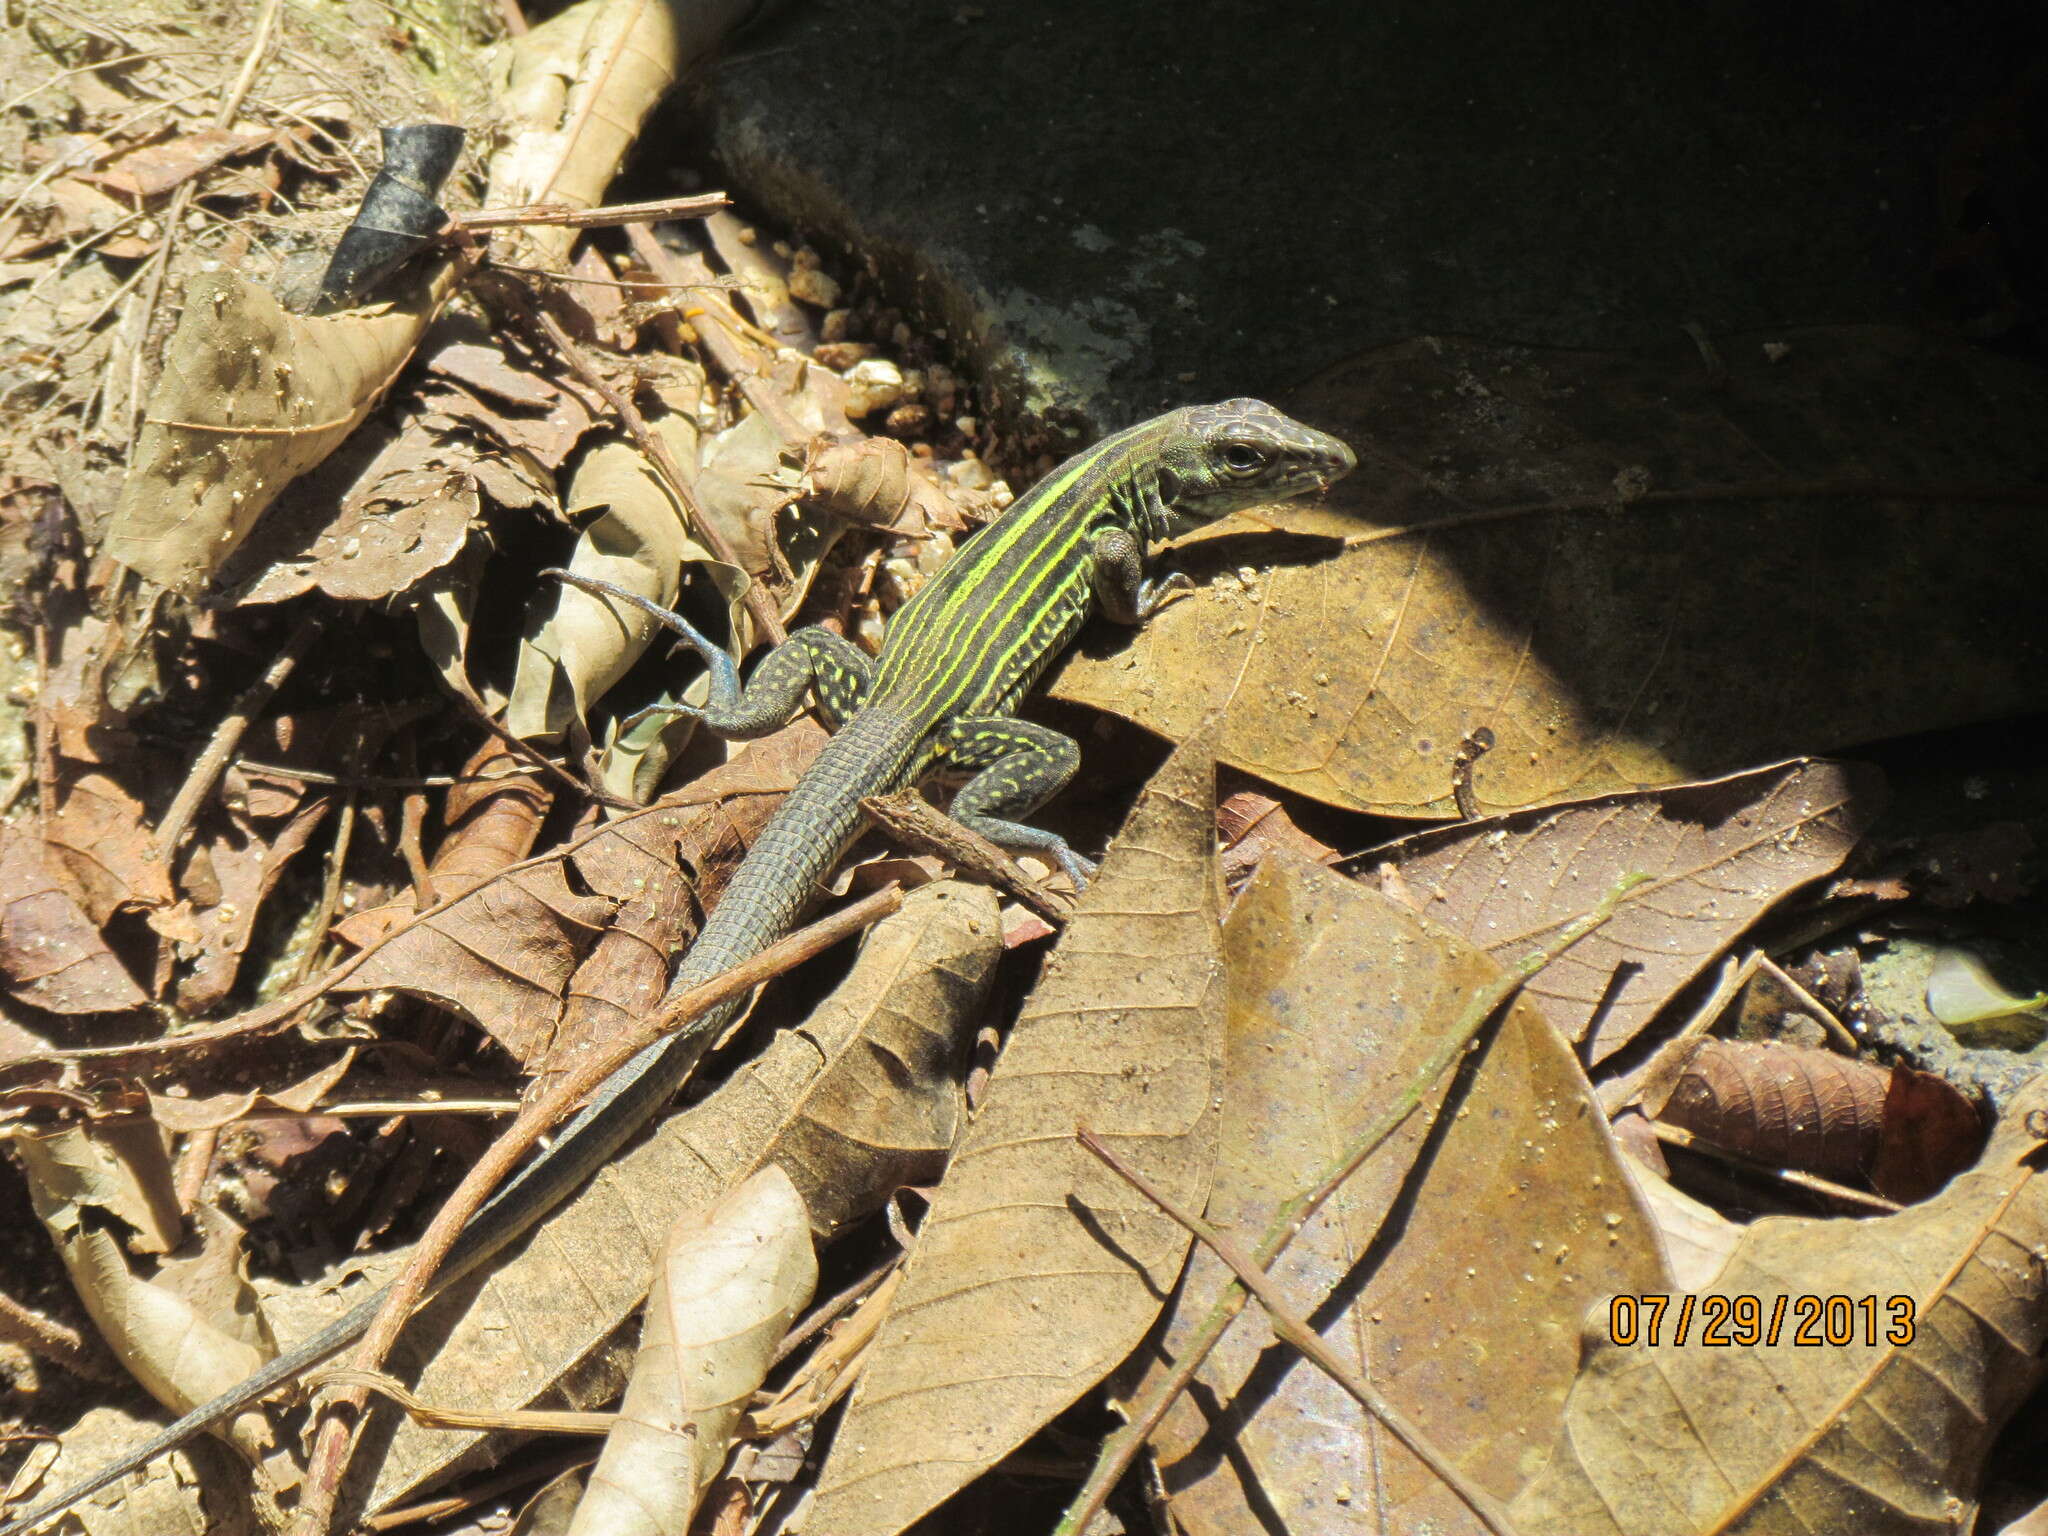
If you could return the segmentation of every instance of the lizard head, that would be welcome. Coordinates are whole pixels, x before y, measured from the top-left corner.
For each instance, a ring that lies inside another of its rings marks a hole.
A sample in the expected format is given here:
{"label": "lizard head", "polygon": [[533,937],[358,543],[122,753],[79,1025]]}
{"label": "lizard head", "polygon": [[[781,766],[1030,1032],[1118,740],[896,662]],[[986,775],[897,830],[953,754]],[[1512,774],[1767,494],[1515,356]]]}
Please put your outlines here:
{"label": "lizard head", "polygon": [[1182,527],[1213,520],[1239,509],[1323,491],[1356,467],[1355,455],[1343,441],[1308,426],[1257,399],[1241,398],[1214,404],[1189,407],[1175,413],[1168,441],[1158,453],[1157,480],[1160,501]]}

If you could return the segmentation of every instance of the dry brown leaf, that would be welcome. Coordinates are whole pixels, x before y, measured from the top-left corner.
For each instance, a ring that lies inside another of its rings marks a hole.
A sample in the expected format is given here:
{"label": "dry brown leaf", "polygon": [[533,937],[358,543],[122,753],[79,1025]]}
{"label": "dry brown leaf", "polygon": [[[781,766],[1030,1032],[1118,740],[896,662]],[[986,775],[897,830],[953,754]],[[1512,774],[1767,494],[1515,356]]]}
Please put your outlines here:
{"label": "dry brown leaf", "polygon": [[1645,1105],[1658,1119],[1741,1156],[1776,1167],[1797,1169],[1843,1183],[1869,1180],[1882,1194],[1905,1203],[1925,1198],[1974,1161],[1985,1140],[1977,1109],[1944,1079],[1900,1064],[1886,1068],[1819,1049],[1706,1037],[1693,1041],[1661,1106]]}
{"label": "dry brown leaf", "polygon": [[[67,1519],[76,1522],[76,1536],[257,1536],[259,1528],[245,1501],[221,1493],[246,1472],[230,1451],[201,1436],[179,1451],[155,1461],[80,1503]],[[146,1421],[117,1406],[91,1409],[61,1436],[61,1455],[43,1468],[39,1479],[18,1489],[20,1504],[31,1502],[34,1495],[67,1487],[122,1456],[162,1427],[160,1421]]]}
{"label": "dry brown leaf", "polygon": [[[614,1357],[603,1347],[645,1296],[663,1230],[683,1212],[701,1208],[770,1162],[795,1180],[821,1238],[867,1213],[899,1185],[935,1179],[953,1140],[959,1112],[958,1063],[1001,953],[996,901],[986,888],[945,882],[911,892],[900,912],[872,928],[850,975],[800,1029],[788,1030],[716,1091],[611,1163],[578,1198],[537,1227],[535,1237],[481,1286],[467,1284],[435,1309],[420,1336],[448,1338],[418,1378],[421,1398],[498,1407],[526,1406],[538,1398],[580,1407],[601,1404],[619,1389]],[[380,1508],[469,1454],[480,1437],[401,1425],[379,1473],[373,1504]]]}
{"label": "dry brown leaf", "polygon": [[[1649,1214],[1635,1198],[1589,1083],[1551,1026],[1525,997],[1507,1010],[1448,1126],[1430,1130],[1440,1092],[1373,1156],[1299,1236],[1273,1271],[1282,1288],[1339,1353],[1412,1418],[1477,1485],[1505,1499],[1528,1477],[1531,1447],[1548,1440],[1577,1367],[1580,1318],[1591,1300],[1612,1291],[1651,1292],[1666,1285]],[[1233,910],[1223,935],[1232,996],[1221,1148],[1208,1219],[1244,1242],[1262,1232],[1282,1203],[1312,1184],[1365,1124],[1388,1108],[1501,972],[1481,948],[1358,884],[1284,851],[1266,860]],[[1233,1328],[1154,1438],[1175,1519],[1193,1536],[1275,1529],[1316,1536],[1481,1530],[1459,1499],[1331,1381],[1257,1328]],[[1171,1360],[1229,1278],[1221,1263],[1203,1249],[1191,1263],[1160,1353]]]}
{"label": "dry brown leaf", "polygon": [[455,268],[445,264],[418,281],[398,301],[326,317],[291,315],[269,291],[228,273],[202,275],[189,284],[181,323],[169,344],[119,506],[109,527],[104,552],[150,579],[180,592],[195,593],[239,545],[286,484],[326,458],[366,416],[406,362],[430,319],[454,286]]}
{"label": "dry brown leaf", "polygon": [[81,173],[79,177],[135,202],[159,197],[207,170],[273,142],[278,135],[271,129],[210,127],[130,150],[106,162],[95,171]]}
{"label": "dry brown leaf", "polygon": [[0,972],[7,977],[7,991],[20,1001],[60,1014],[115,1012],[144,1006],[149,1000],[70,893],[51,876],[45,864],[40,840],[11,825],[0,825],[0,921]]}
{"label": "dry brown leaf", "polygon": [[55,812],[44,819],[45,867],[61,878],[93,922],[103,925],[121,909],[166,907],[176,900],[169,873],[144,822],[142,804],[115,780],[103,773],[89,771],[69,786]]}
{"label": "dry brown leaf", "polygon": [[[209,1208],[200,1211],[200,1241],[190,1256],[163,1258],[151,1277],[138,1276],[104,1215],[114,1216],[134,1230],[134,1247],[164,1255],[179,1241],[182,1227],[161,1131],[153,1121],[137,1117],[67,1127],[49,1134],[17,1137],[33,1205],[100,1335],[152,1396],[174,1412],[182,1412],[233,1386],[276,1353],[241,1267],[241,1231]],[[270,1448],[271,1436],[261,1413],[250,1412],[235,1419],[230,1435],[245,1452],[259,1457]]]}
{"label": "dry brown leaf", "polygon": [[[2016,1096],[1979,1165],[1932,1200],[1893,1215],[1862,1220],[1773,1217],[1754,1223],[1706,1296],[1757,1297],[1765,1324],[1782,1296],[1790,1301],[1776,1344],[1703,1343],[1701,1308],[1683,1346],[1674,1339],[1682,1298],[1673,1298],[1659,1344],[1616,1345],[1606,1338],[1607,1316],[1588,1317],[1588,1350],[1548,1463],[1511,1506],[1522,1536],[1897,1536],[1971,1527],[1985,1455],[2010,1414],[2040,1380],[2048,1324],[2048,1191],[2037,1175],[2048,1096],[2046,1075]],[[1851,1342],[1796,1343],[1800,1296],[1846,1299]],[[1886,1341],[1899,1316],[1893,1296],[1910,1303],[1911,1341]],[[1864,1298],[1872,1298],[1875,1340],[1866,1337]]]}
{"label": "dry brown leaf", "polygon": [[1733,939],[1789,891],[1836,870],[1883,802],[1882,779],[1873,768],[1803,761],[1700,784],[1614,795],[1420,833],[1388,845],[1373,856],[1396,873],[1409,901],[1433,920],[1480,941],[1501,963],[1512,964],[1593,905],[1622,875],[1642,873],[1652,882],[1628,894],[1607,922],[1530,981],[1529,990],[1554,1022],[1599,1062],[1632,1039],[1676,991],[1719,955]]}
{"label": "dry brown leaf", "polygon": [[[1054,690],[1179,739],[1229,695],[1223,757],[1276,784],[1331,803],[1393,815],[1450,817],[1460,745],[1482,727],[1497,741],[1471,773],[1477,805],[1487,811],[1703,776],[1791,755],[2041,708],[2048,671],[2033,575],[2048,562],[2035,450],[2048,393],[2038,372],[1965,343],[1870,326],[1723,339],[1727,376],[1711,379],[1692,356],[1622,357],[1430,338],[1396,344],[1335,369],[1294,397],[1288,409],[1352,443],[1363,467],[1333,490],[1330,507],[1261,513],[1275,524],[1355,540],[1333,559],[1291,541],[1293,561],[1245,586],[1232,574],[1161,613],[1127,647],[1069,658]],[[1757,487],[1816,482],[1893,484],[1914,495],[1777,495]],[[1274,557],[1225,537],[1190,568],[1229,571]],[[2004,499],[1944,493],[1959,477],[2017,488]],[[1790,345],[1780,364],[1765,361],[1764,340]]]}
{"label": "dry brown leaf", "polygon": [[[706,445],[695,489],[699,506],[726,539],[747,574],[773,591],[779,610],[786,619],[797,611],[820,563],[843,531],[844,523],[792,498],[796,475],[785,459],[792,451],[785,426],[759,410],[715,435]],[[779,399],[784,415],[811,432],[821,431],[836,407],[823,386],[829,371],[813,367]]]}
{"label": "dry brown leaf", "polygon": [[804,1201],[787,1174],[772,1165],[759,1171],[704,1212],[680,1217],[670,1233],[649,1299],[642,1337],[619,1412],[569,1528],[570,1536],[684,1536],[702,1491],[719,1472],[747,1401],[764,1379],[785,1332],[815,1291],[818,1270]]}
{"label": "dry brown leaf", "polygon": [[[713,45],[746,9],[738,0],[681,9],[658,0],[581,0],[512,41],[499,58],[493,83],[494,104],[503,126],[490,164],[487,206],[559,203],[588,208],[600,202],[648,114],[669,89],[681,69]],[[561,269],[579,231],[557,226],[524,228],[504,244],[512,260]]]}
{"label": "dry brown leaf", "polygon": [[431,910],[382,940],[333,985],[336,992],[392,990],[423,998],[453,1011],[488,1032],[523,1062],[546,1041],[567,980],[614,911],[613,902],[572,887],[563,860],[550,859],[510,869],[444,906]]}
{"label": "dry brown leaf", "polygon": [[952,499],[901,441],[890,438],[864,437],[837,438],[823,434],[812,439],[795,493],[850,521],[910,535],[934,529],[962,532],[969,526]]}
{"label": "dry brown leaf", "polygon": [[[245,548],[229,577],[242,583],[236,596],[244,604],[280,602],[317,588],[340,600],[376,601],[412,591],[455,562],[483,521],[480,493],[486,477],[485,456],[468,434],[450,430],[444,419],[416,411],[377,442],[363,434],[287,497],[269,523]],[[513,505],[521,505],[533,494],[544,504],[552,497],[544,470]],[[252,567],[260,572],[250,581],[243,574]]]}
{"label": "dry brown leaf", "polygon": [[264,1110],[274,1110],[294,1115],[308,1115],[351,1068],[356,1053],[352,1047],[340,1053],[335,1059],[286,1087],[274,1090],[252,1089],[195,1097],[156,1092],[147,1088],[152,1118],[163,1130],[177,1135],[216,1129]]}
{"label": "dry brown leaf", "polygon": [[[179,980],[176,993],[179,1008],[192,1017],[209,1014],[226,1000],[239,973],[241,962],[267,898],[290,864],[325,820],[333,802],[324,796],[304,801],[282,827],[260,834],[237,816],[233,825],[210,831],[191,856],[195,863],[204,858],[209,888],[203,901],[193,900],[190,916],[196,935],[178,943],[178,953],[191,967]],[[189,865],[183,885],[189,895],[195,885]]]}
{"label": "dry brown leaf", "polygon": [[1178,1200],[1199,1209],[1213,1173],[1225,1003],[1218,930],[1219,894],[1212,851],[1214,761],[1200,738],[1181,748],[1148,786],[1077,909],[1020,1017],[920,1234],[900,1288],[821,1473],[808,1528],[838,1536],[890,1536],[979,1476],[1117,1366],[1144,1337],[1179,1274],[1190,1235],[1089,1155],[1073,1137],[1080,1126],[1096,1132]]}

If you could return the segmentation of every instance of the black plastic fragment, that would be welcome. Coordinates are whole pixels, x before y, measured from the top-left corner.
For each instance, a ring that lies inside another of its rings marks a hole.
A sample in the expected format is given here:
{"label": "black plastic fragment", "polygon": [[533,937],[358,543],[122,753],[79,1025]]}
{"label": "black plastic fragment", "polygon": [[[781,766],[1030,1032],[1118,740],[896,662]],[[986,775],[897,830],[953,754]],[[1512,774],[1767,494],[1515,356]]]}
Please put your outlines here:
{"label": "black plastic fragment", "polygon": [[324,313],[360,304],[384,278],[409,257],[429,244],[448,217],[436,200],[463,147],[466,132],[459,126],[439,123],[419,123],[382,128],[384,163],[366,190],[354,222],[340,237],[321,282],[314,312]]}

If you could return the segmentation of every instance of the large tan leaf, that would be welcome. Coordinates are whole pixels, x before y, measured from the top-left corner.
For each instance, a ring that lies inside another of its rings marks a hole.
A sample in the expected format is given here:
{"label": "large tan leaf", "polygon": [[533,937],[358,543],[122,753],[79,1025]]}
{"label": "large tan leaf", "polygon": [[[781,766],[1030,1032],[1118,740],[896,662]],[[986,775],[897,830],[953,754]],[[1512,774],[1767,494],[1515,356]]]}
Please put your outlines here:
{"label": "large tan leaf", "polygon": [[1212,852],[1213,762],[1199,739],[1176,752],[1145,792],[1074,915],[1016,1025],[982,1103],[921,1231],[903,1281],[824,1466],[806,1530],[838,1536],[889,1536],[975,1478],[1111,1371],[1144,1337],[1181,1268],[1189,1236],[1075,1142],[1076,1127],[1093,1129],[1177,1198],[1199,1208],[1213,1172],[1225,998],[1217,938],[1218,888]]}
{"label": "large tan leaf", "polygon": [[1856,765],[1803,761],[1706,783],[1599,797],[1586,802],[1504,815],[1411,835],[1369,855],[1387,875],[1389,894],[1401,895],[1432,919],[1475,940],[1504,965],[1515,963],[1585,912],[1619,879],[1633,872],[1653,877],[1622,900],[1612,918],[1532,979],[1528,988],[1554,1023],[1574,1040],[1588,1039],[1587,1059],[1597,1063],[1630,1041],[1667,1001],[1786,893],[1836,870],[1884,802],[1883,780],[1876,770]]}
{"label": "large tan leaf", "polygon": [[569,1529],[569,1536],[683,1536],[700,1494],[721,1468],[743,1408],[767,1375],[784,1334],[815,1291],[818,1270],[804,1201],[785,1172],[772,1166],[760,1170],[705,1212],[678,1218],[649,1298],[643,1333],[619,1413]]}
{"label": "large tan leaf", "polygon": [[[1864,327],[1726,339],[1727,377],[1711,378],[1692,357],[1562,353],[1435,337],[1392,345],[1334,369],[1293,398],[1289,408],[1354,445],[1362,467],[1335,488],[1328,508],[1270,513],[1273,522],[1355,540],[1336,557],[1220,539],[1192,568],[1202,574],[1291,559],[1247,587],[1228,573],[1163,613],[1125,648],[1070,659],[1054,690],[1179,739],[1234,690],[1222,755],[1271,781],[1333,804],[1409,817],[1452,815],[1454,763],[1467,736],[1484,727],[1496,740],[1471,775],[1480,808],[1499,809],[1689,778],[1862,741],[2042,707],[2048,672],[2035,575],[2048,561],[2037,453],[2048,385],[2026,366],[1915,333]],[[2015,487],[2006,496],[1974,498],[1963,482]],[[1877,481],[1900,494],[1822,492]],[[1763,342],[1789,344],[1781,362],[1768,362]]]}
{"label": "large tan leaf", "polygon": [[[1752,1226],[1706,1296],[1757,1297],[1766,1324],[1780,1297],[1791,1301],[1776,1342],[1704,1344],[1698,1310],[1683,1345],[1674,1338],[1683,1299],[1673,1298],[1658,1345],[1617,1346],[1606,1339],[1604,1308],[1588,1319],[1589,1348],[1547,1465],[1511,1506],[1522,1536],[1765,1536],[1894,1536],[1970,1528],[1985,1456],[2010,1414],[2040,1380],[2048,1322],[2048,1189],[2038,1176],[2048,1079],[2040,1076],[2014,1099],[1979,1165],[1926,1203],[1874,1220],[1767,1218]],[[1851,1303],[1851,1342],[1796,1343],[1798,1297],[1846,1297]],[[1894,1296],[1911,1303],[1911,1341],[1888,1343]],[[1865,1298],[1875,1298],[1875,1340],[1865,1332]]]}
{"label": "large tan leaf", "polygon": [[[611,1163],[580,1196],[540,1225],[524,1248],[481,1283],[467,1282],[423,1316],[409,1336],[444,1341],[419,1376],[418,1393],[426,1401],[503,1409],[555,1402],[596,1407],[621,1384],[604,1345],[645,1297],[666,1228],[772,1162],[788,1173],[802,1194],[814,1228],[824,1236],[871,1210],[897,1185],[935,1178],[953,1141],[959,1109],[958,1063],[1002,950],[995,897],[984,887],[939,881],[909,894],[901,911],[872,929],[850,975],[798,1030],[787,1031],[714,1093]],[[473,1450],[480,1436],[399,1425],[378,1477],[374,1504],[385,1505]]]}
{"label": "large tan leaf", "polygon": [[180,323],[169,344],[121,499],[108,530],[106,553],[155,582],[182,592],[195,592],[220,567],[288,483],[322,461],[360,423],[405,364],[424,329],[454,285],[453,268],[444,264],[392,302],[323,318],[292,314],[268,291],[227,272],[200,276],[189,283]]}
{"label": "large tan leaf", "polygon": [[[1578,1362],[1580,1318],[1593,1297],[1665,1288],[1650,1216],[1635,1199],[1595,1098],[1566,1045],[1526,997],[1508,1009],[1449,1125],[1428,1135],[1440,1092],[1352,1177],[1278,1262],[1276,1280],[1337,1351],[1438,1442],[1467,1476],[1502,1499],[1518,1489],[1558,1419]],[[1285,852],[1263,863],[1224,928],[1231,997],[1221,1151],[1208,1219],[1248,1243],[1397,1096],[1501,973],[1483,950],[1369,889]],[[1176,1519],[1194,1536],[1282,1530],[1304,1536],[1481,1530],[1458,1498],[1330,1380],[1257,1327],[1233,1327],[1154,1438]],[[1230,1277],[1206,1248],[1193,1259],[1160,1353],[1170,1360]]]}

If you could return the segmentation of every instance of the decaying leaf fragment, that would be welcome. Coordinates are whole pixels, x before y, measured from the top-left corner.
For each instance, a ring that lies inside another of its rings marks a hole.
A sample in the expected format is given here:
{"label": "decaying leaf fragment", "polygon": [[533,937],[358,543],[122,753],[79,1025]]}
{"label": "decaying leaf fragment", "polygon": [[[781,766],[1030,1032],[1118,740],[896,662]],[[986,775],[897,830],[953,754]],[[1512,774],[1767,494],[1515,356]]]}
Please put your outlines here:
{"label": "decaying leaf fragment", "polygon": [[978,1476],[1113,1369],[1142,1339],[1179,1274],[1190,1236],[1074,1141],[1076,1127],[1091,1128],[1173,1196],[1199,1209],[1213,1172],[1225,1002],[1217,924],[1219,895],[1212,851],[1213,762],[1201,738],[1179,749],[1146,790],[1080,904],[1028,1002],[921,1231],[901,1287],[821,1472],[810,1528],[840,1536],[890,1536]]}
{"label": "decaying leaf fragment", "polygon": [[[868,1213],[898,1185],[935,1179],[953,1142],[960,1109],[959,1062],[1002,951],[996,899],[985,887],[939,881],[908,894],[901,911],[872,928],[850,975],[798,1030],[788,1030],[716,1091],[616,1159],[578,1197],[537,1226],[532,1240],[479,1287],[467,1286],[431,1308],[413,1337],[445,1339],[419,1375],[417,1391],[426,1401],[510,1409],[543,1400],[593,1408],[615,1394],[621,1381],[605,1343],[642,1302],[656,1261],[661,1233],[684,1212],[699,1210],[771,1162],[790,1174],[821,1237]],[[380,1508],[468,1456],[480,1436],[397,1425],[371,1503]]]}
{"label": "decaying leaf fragment", "polygon": [[105,552],[151,580],[185,594],[197,591],[249,534],[257,520],[292,479],[317,465],[355,429],[398,373],[456,279],[453,265],[444,263],[392,302],[328,317],[292,315],[269,291],[229,273],[205,274],[190,282],[179,326],[169,345],[119,505],[108,530]]}
{"label": "decaying leaf fragment", "polygon": [[[2048,1324],[2048,1193],[2038,1171],[2048,1099],[2048,1077],[2039,1077],[2011,1103],[1980,1163],[1933,1199],[1899,1213],[1865,1220],[1770,1217],[1751,1225],[1718,1279],[1698,1297],[1758,1298],[1760,1328],[1788,1301],[1777,1338],[1715,1345],[1701,1336],[1709,1311],[1698,1306],[1686,1341],[1675,1340],[1681,1297],[1672,1298],[1658,1342],[1612,1343],[1604,1316],[1588,1321],[1588,1350],[1548,1462],[1511,1506],[1523,1536],[1752,1536],[1781,1532],[1898,1536],[1971,1526],[1985,1456],[2012,1411],[2040,1381]],[[1798,1300],[1820,1298],[1809,1320]]]}
{"label": "decaying leaf fragment", "polygon": [[[1286,1295],[1329,1343],[1484,1489],[1504,1499],[1529,1475],[1531,1450],[1557,1422],[1578,1362],[1580,1319],[1593,1298],[1666,1286],[1655,1236],[1587,1081],[1558,1034],[1525,996],[1505,1010],[1448,1125],[1431,1130],[1442,1087],[1359,1169],[1294,1242],[1272,1271]],[[1249,1247],[1285,1201],[1313,1184],[1364,1125],[1386,1110],[1501,973],[1482,947],[1297,854],[1278,850],[1264,861],[1224,925],[1231,998],[1219,1167],[1207,1217]],[[1261,1329],[1239,1323],[1225,1337],[1153,1439],[1175,1519],[1193,1536],[1229,1536],[1267,1528],[1320,1536],[1479,1532],[1473,1513],[1399,1442],[1327,1378]],[[1214,1254],[1198,1248],[1150,1374],[1175,1357],[1229,1277]]]}
{"label": "decaying leaf fragment", "polygon": [[34,1006],[63,1014],[115,1012],[146,1005],[147,997],[72,896],[47,870],[39,841],[13,825],[0,825],[0,971],[12,996]]}
{"label": "decaying leaf fragment", "polygon": [[782,1337],[815,1290],[817,1272],[809,1216],[796,1187],[781,1169],[769,1165],[700,1214],[685,1215],[672,1228],[653,1287],[635,1364],[614,1425],[569,1528],[570,1536],[683,1536],[699,1497],[721,1466],[742,1410],[767,1373]]}

